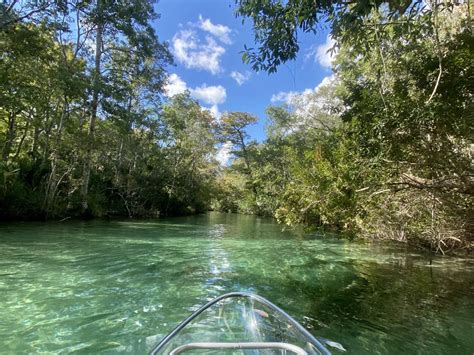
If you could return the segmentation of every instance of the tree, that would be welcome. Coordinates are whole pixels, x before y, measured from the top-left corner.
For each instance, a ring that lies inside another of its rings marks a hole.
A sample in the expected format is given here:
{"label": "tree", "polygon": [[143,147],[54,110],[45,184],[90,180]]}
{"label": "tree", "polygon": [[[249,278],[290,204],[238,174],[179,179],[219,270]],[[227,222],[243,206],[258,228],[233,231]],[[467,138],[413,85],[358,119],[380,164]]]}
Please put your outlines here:
{"label": "tree", "polygon": [[57,12],[65,12],[67,5],[65,1],[59,0],[22,1],[14,0],[9,1],[3,1],[0,5],[0,30],[3,30],[11,26],[13,26],[25,21],[36,22],[40,22],[49,14]]}
{"label": "tree", "polygon": [[245,112],[225,112],[221,119],[221,137],[224,142],[229,141],[237,149],[233,152],[240,154],[243,158],[247,169],[247,173],[251,176],[251,163],[246,140],[248,140],[249,136],[245,130],[246,127],[257,122],[257,117]]}
{"label": "tree", "polygon": [[[89,23],[94,30],[95,34],[94,62],[91,72],[92,82],[87,146],[84,159],[83,181],[81,190],[82,198],[82,208],[85,214],[88,209],[88,195],[91,166],[93,158],[92,154],[94,143],[94,134],[99,104],[102,100],[107,79],[102,75],[103,60],[111,58],[116,51],[131,51],[133,60],[137,61],[135,68],[141,65],[147,66],[146,62],[151,63],[155,60],[162,65],[171,64],[171,57],[166,47],[159,43],[150,21],[156,17],[153,7],[153,0],[142,0],[131,3],[118,3],[107,0],[98,0],[89,9],[81,10],[86,13],[85,23]],[[159,92],[164,84],[163,71],[161,71],[161,77],[155,89]],[[115,39],[120,38],[122,43],[117,46]],[[105,53],[106,57],[102,58]]]}
{"label": "tree", "polygon": [[163,140],[163,149],[169,165],[169,170],[164,189],[168,196],[166,204],[165,213],[182,213],[186,210],[191,211],[202,211],[209,204],[216,164],[213,158],[215,154],[217,141],[216,136],[217,125],[209,111],[203,110],[197,102],[191,98],[189,92],[174,96],[169,103],[164,106],[163,117],[166,133]]}
{"label": "tree", "polygon": [[[166,170],[165,164],[155,159],[162,153],[158,142],[162,139],[161,95],[166,76],[165,68],[172,60],[166,45],[159,42],[149,22],[154,16],[153,3],[148,1],[115,4],[105,0],[99,0],[93,3],[74,1],[65,3],[49,2],[44,9],[28,2],[10,2],[8,12],[13,21],[2,24],[0,35],[3,50],[0,68],[0,146],[2,162],[0,169],[3,184],[0,196],[3,217],[16,216],[56,217],[67,215],[89,214],[94,215],[118,214],[138,215],[161,210],[160,197],[149,193],[157,177],[156,170]],[[28,8],[35,10],[30,15]]]}
{"label": "tree", "polygon": [[[301,1],[297,0],[236,0],[236,15],[245,18],[252,18],[255,40],[258,45],[257,49],[245,47],[243,56],[244,62],[251,63],[254,70],[263,70],[271,73],[276,71],[279,65],[295,58],[299,50],[298,37],[298,32],[313,33],[329,25],[331,29],[331,35],[340,41],[363,47],[365,35],[383,30],[388,25],[394,25],[402,27],[408,27],[412,21],[417,21],[417,17],[421,14],[429,14],[433,11],[445,9],[449,10],[456,6],[456,2],[434,2],[426,6],[423,0],[409,1],[384,1],[380,0],[368,2],[361,0],[352,1],[316,0]],[[380,22],[368,26],[364,19],[381,9],[385,9],[386,16]]]}
{"label": "tree", "polygon": [[[472,60],[472,35],[466,26],[467,16],[462,5],[451,12],[425,14],[412,23],[410,30],[396,27],[388,27],[382,32],[368,36],[367,40],[375,44],[363,50],[348,44],[343,45],[336,66],[346,90],[342,97],[346,109],[342,117],[361,156],[376,166],[374,184],[366,184],[367,203],[386,207],[371,212],[365,223],[373,231],[384,221],[397,230],[392,232],[397,238],[418,240],[435,249],[441,250],[469,242],[472,235],[472,179],[473,175],[470,148],[474,134],[472,127],[472,100],[473,90],[468,78],[473,69]],[[368,25],[379,22],[375,16],[366,20]]]}
{"label": "tree", "polygon": [[[423,10],[419,2],[400,4],[365,3],[337,4],[290,1],[270,1],[239,1],[238,14],[254,18],[255,37],[260,46],[257,52],[247,48],[244,59],[253,63],[254,69],[275,71],[278,65],[297,55],[297,30],[316,30],[322,15],[328,17],[332,26],[332,36],[337,40],[339,51],[333,68],[340,84],[335,90],[294,97],[287,107],[270,108],[271,121],[269,139],[259,151],[278,146],[291,168],[278,169],[289,177],[282,184],[279,202],[271,208],[279,220],[288,224],[303,223],[341,229],[353,235],[409,241],[440,251],[453,248],[472,245],[473,224],[472,185],[472,110],[472,37],[468,7],[464,4],[432,2]],[[267,163],[259,162],[257,176],[270,166],[270,171],[280,165],[280,159],[270,158]],[[271,182],[262,184],[270,192]],[[330,103],[325,109],[323,102]]]}
{"label": "tree", "polygon": [[[44,208],[49,209],[50,202],[54,199],[58,186],[65,177],[65,172],[61,172],[62,178],[58,177],[57,169],[59,156],[59,148],[62,144],[65,128],[69,126],[73,111],[83,98],[85,83],[85,62],[73,60],[70,46],[57,43],[53,38],[54,28],[47,25],[18,24],[0,33],[0,37],[4,50],[0,70],[0,84],[2,88],[0,98],[0,142],[2,146],[4,175],[11,171],[17,171],[15,184],[11,185],[9,191],[5,190],[4,201],[10,200],[5,209],[6,214],[22,208],[16,204],[23,194],[27,195],[27,191],[35,185],[35,191],[30,195],[29,208],[34,209]],[[52,170],[48,172],[50,160],[52,165]],[[11,191],[16,189],[16,194],[10,195]],[[41,188],[36,188],[35,184],[40,184]],[[39,196],[44,193],[44,198]]]}

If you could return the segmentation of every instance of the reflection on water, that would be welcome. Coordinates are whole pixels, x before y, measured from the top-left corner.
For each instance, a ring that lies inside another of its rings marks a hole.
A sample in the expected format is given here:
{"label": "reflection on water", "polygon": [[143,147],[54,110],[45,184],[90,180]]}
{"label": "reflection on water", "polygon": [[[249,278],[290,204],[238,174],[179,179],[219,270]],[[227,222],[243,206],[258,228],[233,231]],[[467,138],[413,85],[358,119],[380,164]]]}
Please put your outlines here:
{"label": "reflection on water", "polygon": [[73,222],[44,224],[22,223],[0,225],[0,351],[13,352],[146,352],[190,312],[212,298],[225,292],[243,290],[259,293],[286,310],[316,335],[340,342],[350,353],[395,354],[407,353],[456,354],[471,354],[474,348],[473,326],[474,306],[474,264],[470,259],[441,257],[434,258],[395,246],[345,242],[334,238],[281,230],[272,220],[248,216],[212,214],[203,216],[151,221]]}

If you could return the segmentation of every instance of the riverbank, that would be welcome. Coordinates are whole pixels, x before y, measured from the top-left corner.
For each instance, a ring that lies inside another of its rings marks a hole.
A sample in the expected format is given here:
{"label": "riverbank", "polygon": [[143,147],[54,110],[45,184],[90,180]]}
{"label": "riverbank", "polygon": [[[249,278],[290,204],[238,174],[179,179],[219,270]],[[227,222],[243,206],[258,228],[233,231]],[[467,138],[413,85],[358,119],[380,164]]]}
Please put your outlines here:
{"label": "riverbank", "polygon": [[[294,225],[288,226],[280,221],[278,225],[284,230],[304,230],[307,232],[313,232],[332,237],[337,236],[352,242],[361,241],[377,245],[397,245],[401,247],[406,246],[414,250],[443,255],[460,256],[471,257],[474,249],[474,243],[468,244],[454,248],[445,250],[436,248],[436,244],[427,243],[426,239],[410,238],[412,239],[402,239],[398,236],[380,229],[378,234],[370,234],[368,233],[357,236],[351,233],[346,234],[335,226],[328,226]],[[197,216],[209,213],[223,213],[233,215],[239,214],[232,212],[206,211],[189,211],[188,212],[174,215],[165,215],[161,214],[157,211],[131,217],[125,214],[108,214],[99,216],[87,215],[70,215],[51,217],[44,215],[31,215],[3,216],[0,213],[0,223],[29,222],[60,223],[64,222],[101,221],[117,221],[127,219],[131,220],[144,221],[148,220],[176,218],[187,216]],[[273,217],[266,215],[255,216],[258,217],[268,218],[279,221]],[[251,212],[243,215],[254,216]]]}

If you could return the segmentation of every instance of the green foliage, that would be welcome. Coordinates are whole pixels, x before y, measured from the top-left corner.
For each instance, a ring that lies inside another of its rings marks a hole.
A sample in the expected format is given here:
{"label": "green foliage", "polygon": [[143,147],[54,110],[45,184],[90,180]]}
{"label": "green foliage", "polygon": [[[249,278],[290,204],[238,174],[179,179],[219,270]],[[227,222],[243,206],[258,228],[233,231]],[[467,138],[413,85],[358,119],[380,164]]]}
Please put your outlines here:
{"label": "green foliage", "polygon": [[[61,4],[44,2],[45,7],[29,15],[13,3],[8,21],[0,25],[0,41],[2,48],[0,64],[0,182],[0,218],[52,218],[70,216],[156,216],[160,214],[181,214],[201,212],[208,209],[214,189],[216,128],[211,116],[186,94],[177,96],[164,106],[160,100],[166,78],[166,66],[173,61],[166,45],[159,42],[149,20],[155,18],[153,2],[147,0],[124,3],[101,0],[93,3],[76,2],[64,3],[58,12],[48,12]],[[85,33],[97,43],[87,48]]]}
{"label": "green foliage", "polygon": [[253,124],[257,122],[257,117],[245,112],[227,112],[222,115],[220,127],[221,136],[223,141],[229,141],[240,149],[245,149],[245,142],[248,138],[248,134],[244,131],[246,127]]}
{"label": "green foliage", "polygon": [[248,199],[248,191],[246,188],[246,179],[242,174],[226,170],[219,178],[217,182],[216,191],[212,205],[212,209],[224,212],[233,212],[233,213],[246,211],[249,213],[253,212],[246,207]]}
{"label": "green foliage", "polygon": [[[456,2],[449,1],[437,2],[434,7],[421,0],[412,1],[404,0],[385,1],[381,0],[372,1],[358,0],[353,1],[313,0],[235,0],[236,6],[235,14],[239,17],[251,19],[253,25],[255,41],[257,48],[244,48],[243,61],[251,64],[254,70],[263,70],[271,73],[277,71],[279,65],[296,58],[299,50],[298,37],[300,33],[315,33],[319,30],[330,27],[332,36],[361,49],[367,45],[366,36],[374,34],[389,24],[401,24],[400,29],[413,33],[412,24],[419,22],[419,14],[431,14],[434,9],[450,11],[457,6]],[[366,19],[380,10],[385,13],[385,17],[375,24],[367,24]]]}
{"label": "green foliage", "polygon": [[[183,205],[188,211],[201,212],[209,205],[213,188],[213,180],[215,173],[215,165],[213,158],[215,151],[217,127],[209,111],[203,111],[199,104],[189,97],[189,93],[176,95],[164,109],[164,120],[167,133],[163,142],[164,146],[165,159],[169,160],[170,171],[168,177],[169,182],[164,186],[169,199],[167,209],[181,209]],[[186,211],[174,211],[182,213]]]}
{"label": "green foliage", "polygon": [[[111,216],[115,215],[140,216],[197,213],[210,207],[224,211],[273,215],[282,223],[335,229],[353,236],[393,239],[421,244],[442,252],[452,248],[471,247],[474,234],[473,208],[473,63],[474,43],[467,6],[450,2],[434,3],[423,10],[421,1],[364,2],[237,0],[237,15],[253,18],[257,49],[247,48],[243,58],[257,70],[275,71],[280,64],[295,58],[298,51],[298,31],[314,32],[327,20],[338,49],[333,75],[312,93],[295,96],[285,106],[268,108],[267,140],[261,144],[250,140],[247,130],[258,118],[244,112],[227,112],[217,124],[187,92],[162,103],[161,96],[166,77],[166,66],[173,62],[166,45],[159,41],[149,21],[156,17],[151,0],[143,0],[127,3],[101,0],[94,2],[25,2],[25,7],[1,5],[0,32],[0,217]],[[215,160],[216,144],[230,145],[233,159],[230,165],[219,169]]]}
{"label": "green foliage", "polygon": [[[238,167],[241,163],[237,158],[223,174],[228,191],[240,191],[233,196],[234,208],[248,212],[247,197],[253,189],[255,196],[250,212],[274,215],[280,222],[290,225],[303,224],[310,227],[322,227],[342,231],[351,236],[408,241],[440,252],[473,246],[474,226],[472,146],[473,142],[473,64],[474,42],[465,5],[435,4],[422,12],[417,3],[396,4],[391,1],[388,8],[376,3],[357,2],[342,6],[327,3],[267,1],[238,1],[237,14],[253,18],[256,39],[261,46],[257,52],[249,51],[245,54],[256,70],[274,71],[279,64],[295,57],[297,50],[297,30],[315,30],[322,16],[327,16],[332,25],[332,34],[338,42],[339,51],[334,66],[335,74],[313,93],[296,96],[284,106],[268,108],[268,140],[249,149],[246,154],[252,174],[247,174]],[[246,184],[237,183],[228,177],[240,172]]]}

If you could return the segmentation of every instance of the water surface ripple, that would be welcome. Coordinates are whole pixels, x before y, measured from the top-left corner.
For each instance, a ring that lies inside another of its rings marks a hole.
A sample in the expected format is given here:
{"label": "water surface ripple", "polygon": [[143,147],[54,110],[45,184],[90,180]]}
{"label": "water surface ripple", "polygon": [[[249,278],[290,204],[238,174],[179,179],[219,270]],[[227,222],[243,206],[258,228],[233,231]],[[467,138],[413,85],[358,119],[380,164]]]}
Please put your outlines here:
{"label": "water surface ripple", "polygon": [[316,335],[339,342],[352,354],[472,354],[474,350],[473,324],[474,308],[474,263],[470,259],[430,256],[397,246],[357,243],[293,231],[285,231],[272,220],[247,216],[211,213],[203,216],[146,221],[106,221],[47,223],[12,223],[0,225],[0,352],[15,353],[99,353],[145,353],[164,335],[192,311],[210,299],[225,292],[241,290],[255,292],[269,299],[294,316]]}

